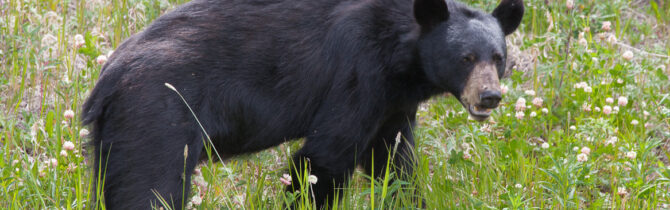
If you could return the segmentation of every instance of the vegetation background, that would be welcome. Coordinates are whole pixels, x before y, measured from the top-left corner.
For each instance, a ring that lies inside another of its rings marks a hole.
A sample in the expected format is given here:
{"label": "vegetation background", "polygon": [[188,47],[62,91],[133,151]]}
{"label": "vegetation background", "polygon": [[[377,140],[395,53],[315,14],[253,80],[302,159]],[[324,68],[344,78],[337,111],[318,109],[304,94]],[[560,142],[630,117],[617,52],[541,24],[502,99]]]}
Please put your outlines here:
{"label": "vegetation background", "polygon": [[[526,0],[526,14],[519,30],[507,38],[509,51],[509,68],[503,86],[506,91],[501,107],[496,110],[488,123],[469,121],[467,112],[451,96],[436,97],[421,106],[420,125],[416,128],[418,165],[415,180],[389,184],[388,179],[373,180],[357,171],[337,208],[354,209],[401,208],[417,206],[412,197],[415,193],[423,197],[428,209],[584,209],[670,209],[670,41],[670,2],[662,0],[562,0],[558,1]],[[90,184],[98,177],[92,173],[86,129],[77,121],[82,102],[92,88],[107,57],[126,37],[140,31],[155,18],[185,1],[178,0],[0,0],[0,153],[0,209],[80,209],[95,206],[90,200],[96,191]],[[207,162],[197,169],[187,208],[208,209],[275,209],[304,195],[283,193],[283,176],[289,154],[299,148],[300,140],[255,154],[236,158],[224,164]],[[497,0],[465,0],[468,5],[490,11],[498,4]],[[309,202],[302,199],[303,208],[310,208]]]}

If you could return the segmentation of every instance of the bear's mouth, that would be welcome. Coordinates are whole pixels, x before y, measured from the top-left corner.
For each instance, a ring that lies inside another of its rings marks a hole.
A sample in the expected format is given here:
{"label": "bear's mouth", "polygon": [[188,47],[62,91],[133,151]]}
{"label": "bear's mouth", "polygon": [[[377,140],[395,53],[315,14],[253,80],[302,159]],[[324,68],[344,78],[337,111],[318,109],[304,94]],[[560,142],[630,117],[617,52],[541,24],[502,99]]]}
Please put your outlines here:
{"label": "bear's mouth", "polygon": [[471,117],[478,121],[482,121],[488,118],[491,114],[493,109],[480,106],[481,105],[468,105],[468,110]]}

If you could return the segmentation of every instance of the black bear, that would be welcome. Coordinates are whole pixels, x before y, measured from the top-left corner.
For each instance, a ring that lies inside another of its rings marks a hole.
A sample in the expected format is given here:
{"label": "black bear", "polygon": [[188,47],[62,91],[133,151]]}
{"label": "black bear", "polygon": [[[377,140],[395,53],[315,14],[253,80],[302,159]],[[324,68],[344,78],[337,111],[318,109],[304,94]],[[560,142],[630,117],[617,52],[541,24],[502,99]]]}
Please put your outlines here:
{"label": "black bear", "polygon": [[[190,175],[203,153],[205,134],[185,103],[164,84],[169,83],[181,93],[210,136],[215,148],[224,158],[258,151],[298,138],[306,138],[303,148],[294,154],[294,165],[300,168],[308,158],[310,173],[320,178],[312,187],[316,204],[320,207],[333,202],[337,188],[345,183],[357,166],[362,166],[366,172],[380,175],[383,168],[369,166],[384,166],[389,156],[389,145],[398,145],[393,162],[400,174],[412,174],[412,129],[418,104],[432,96],[447,92],[453,94],[476,120],[484,120],[501,100],[499,79],[505,69],[506,51],[505,36],[517,30],[524,12],[523,0],[503,0],[491,14],[451,1],[435,0],[193,0],[158,18],[143,31],[128,38],[114,53],[103,67],[100,77],[83,107],[83,125],[92,124],[95,153],[95,174],[101,176],[104,202],[108,209],[145,209],[156,203],[156,192],[180,209],[184,183],[190,183]],[[399,131],[403,135],[401,144],[394,144]],[[184,145],[188,145],[188,157],[184,157]],[[288,190],[299,188],[291,185]]]}

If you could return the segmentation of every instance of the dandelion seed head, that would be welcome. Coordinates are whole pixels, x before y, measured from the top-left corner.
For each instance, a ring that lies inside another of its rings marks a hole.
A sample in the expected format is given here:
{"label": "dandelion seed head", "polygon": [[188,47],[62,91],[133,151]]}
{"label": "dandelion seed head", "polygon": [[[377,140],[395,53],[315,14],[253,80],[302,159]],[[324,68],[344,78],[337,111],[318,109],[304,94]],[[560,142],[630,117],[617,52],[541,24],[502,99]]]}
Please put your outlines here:
{"label": "dandelion seed head", "polygon": [[50,34],[47,34],[43,36],[41,40],[41,46],[47,48],[49,48],[54,47],[57,42],[58,41],[56,37]]}
{"label": "dandelion seed head", "polygon": [[315,184],[319,181],[318,180],[317,176],[313,175],[309,175],[308,178],[308,182],[311,184]]}

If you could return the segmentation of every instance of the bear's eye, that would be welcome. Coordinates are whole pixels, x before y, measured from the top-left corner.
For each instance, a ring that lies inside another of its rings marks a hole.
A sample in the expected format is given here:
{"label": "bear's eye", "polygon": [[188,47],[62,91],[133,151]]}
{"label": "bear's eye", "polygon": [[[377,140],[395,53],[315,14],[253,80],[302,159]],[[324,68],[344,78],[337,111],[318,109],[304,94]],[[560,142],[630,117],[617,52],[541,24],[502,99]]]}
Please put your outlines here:
{"label": "bear's eye", "polygon": [[472,63],[474,62],[476,58],[474,54],[468,54],[466,55],[462,58],[462,61],[465,63]]}
{"label": "bear's eye", "polygon": [[501,64],[502,62],[502,57],[501,55],[496,53],[496,54],[493,55],[492,60],[497,64]]}

